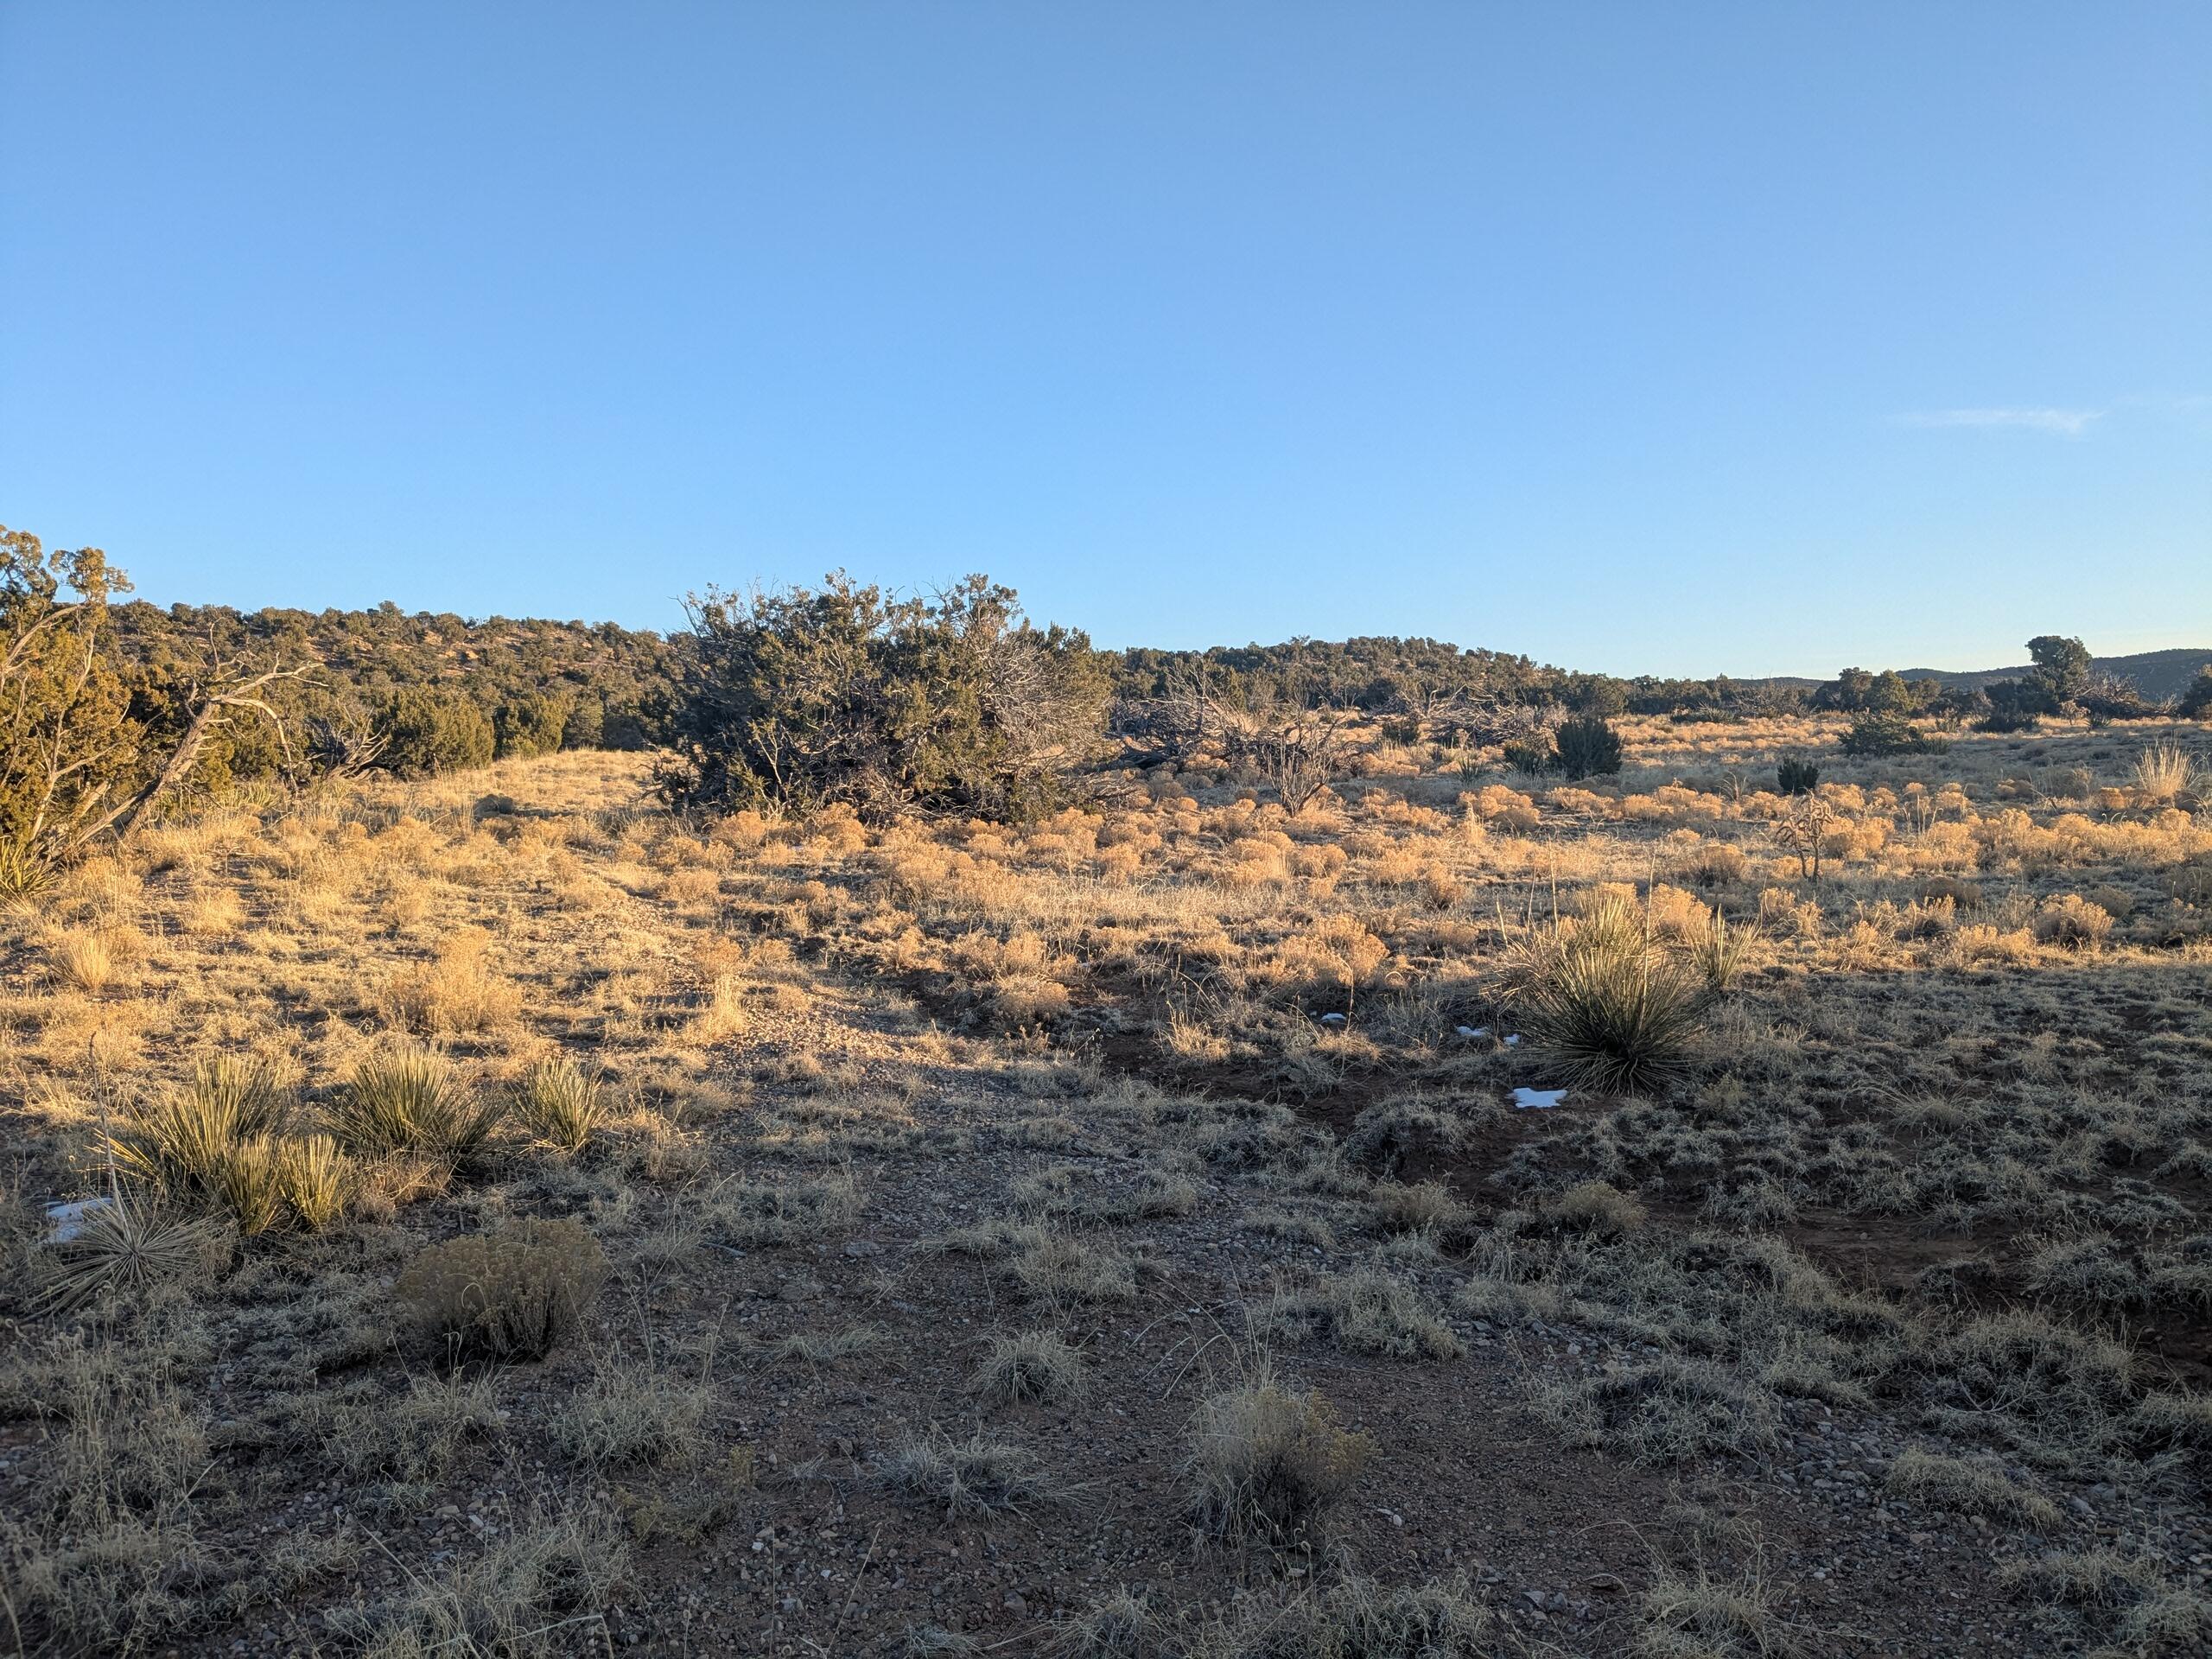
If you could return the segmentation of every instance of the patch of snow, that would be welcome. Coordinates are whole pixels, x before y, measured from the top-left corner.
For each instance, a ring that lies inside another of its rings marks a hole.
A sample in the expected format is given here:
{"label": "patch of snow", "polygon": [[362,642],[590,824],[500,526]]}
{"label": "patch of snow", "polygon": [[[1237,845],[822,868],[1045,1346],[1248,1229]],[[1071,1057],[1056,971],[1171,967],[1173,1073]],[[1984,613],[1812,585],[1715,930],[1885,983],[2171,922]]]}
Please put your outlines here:
{"label": "patch of snow", "polygon": [[51,1227],[47,1242],[54,1243],[69,1243],[81,1236],[86,1217],[111,1208],[114,1201],[107,1196],[97,1196],[81,1200],[50,1203],[45,1206],[45,1215]]}
{"label": "patch of snow", "polygon": [[1567,1090],[1541,1090],[1517,1086],[1512,1092],[1513,1103],[1516,1109],[1548,1109],[1559,1106],[1568,1093]]}

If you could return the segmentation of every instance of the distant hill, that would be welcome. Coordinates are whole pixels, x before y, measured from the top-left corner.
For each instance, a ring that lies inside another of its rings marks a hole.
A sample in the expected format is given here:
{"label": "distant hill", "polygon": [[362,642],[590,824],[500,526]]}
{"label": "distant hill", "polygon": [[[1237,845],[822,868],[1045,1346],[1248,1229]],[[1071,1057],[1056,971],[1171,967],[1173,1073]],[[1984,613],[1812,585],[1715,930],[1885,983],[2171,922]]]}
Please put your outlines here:
{"label": "distant hill", "polygon": [[[2177,648],[2126,656],[2092,658],[2094,671],[2132,682],[2144,696],[2156,702],[2181,695],[2206,665],[2212,664],[2212,648]],[[1973,687],[2003,679],[2021,677],[2032,671],[2029,664],[1980,671],[1942,671],[1911,668],[1899,671],[1905,679],[1934,678],[1949,686]]]}
{"label": "distant hill", "polygon": [[403,687],[445,686],[474,701],[499,728],[528,700],[546,700],[564,747],[635,748],[652,741],[681,647],[655,632],[629,630],[614,624],[402,612],[390,602],[373,610],[236,609],[227,606],[157,606],[134,600],[111,607],[116,641],[125,662],[156,683],[186,683],[210,655],[235,665],[315,664],[321,670],[313,681],[267,695],[300,715],[363,715]]}

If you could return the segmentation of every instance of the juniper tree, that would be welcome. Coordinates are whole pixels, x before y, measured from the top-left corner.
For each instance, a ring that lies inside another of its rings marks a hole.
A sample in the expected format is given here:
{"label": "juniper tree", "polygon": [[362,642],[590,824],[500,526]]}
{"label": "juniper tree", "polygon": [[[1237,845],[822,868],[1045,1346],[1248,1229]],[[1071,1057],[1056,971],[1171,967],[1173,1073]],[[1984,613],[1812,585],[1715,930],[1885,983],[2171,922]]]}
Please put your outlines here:
{"label": "juniper tree", "polygon": [[833,572],[818,588],[711,590],[688,601],[692,626],[671,726],[674,754],[661,783],[675,804],[719,811],[741,807],[805,810],[839,803],[877,820],[912,810],[1020,819],[1065,800],[1073,772],[1090,758],[1102,734],[1108,686],[1083,633],[1027,622],[1014,593],[977,575],[934,595],[899,598]]}

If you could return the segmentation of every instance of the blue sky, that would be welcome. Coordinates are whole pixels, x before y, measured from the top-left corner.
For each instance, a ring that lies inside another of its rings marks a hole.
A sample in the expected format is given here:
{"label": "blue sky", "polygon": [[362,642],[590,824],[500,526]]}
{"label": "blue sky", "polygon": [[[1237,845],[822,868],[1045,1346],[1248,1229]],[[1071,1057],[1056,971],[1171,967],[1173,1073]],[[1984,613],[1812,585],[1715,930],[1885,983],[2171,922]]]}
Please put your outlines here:
{"label": "blue sky", "polygon": [[669,627],[688,588],[850,571],[903,588],[984,569],[1109,645],[1421,632],[1615,672],[1832,672],[1839,664],[1968,666],[2018,661],[2031,632],[2079,632],[2102,652],[2212,640],[2212,6],[2189,4],[1,4],[0,522],[107,549],[151,599],[585,616]]}

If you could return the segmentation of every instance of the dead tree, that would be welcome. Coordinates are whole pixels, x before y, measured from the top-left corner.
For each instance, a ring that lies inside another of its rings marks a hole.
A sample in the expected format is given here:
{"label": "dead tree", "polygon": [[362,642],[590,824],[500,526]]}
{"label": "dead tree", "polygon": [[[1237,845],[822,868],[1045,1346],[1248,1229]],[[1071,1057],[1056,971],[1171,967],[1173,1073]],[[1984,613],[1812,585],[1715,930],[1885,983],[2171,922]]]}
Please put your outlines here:
{"label": "dead tree", "polygon": [[1115,710],[1113,731],[1124,745],[1124,760],[1141,765],[1184,764],[1192,760],[1210,741],[1219,745],[1224,734],[1229,710],[1209,690],[1204,666],[1187,672],[1170,669],[1164,677],[1161,692],[1156,696],[1125,700]]}
{"label": "dead tree", "polygon": [[345,781],[359,777],[374,768],[388,744],[388,739],[363,720],[318,715],[308,720],[305,736],[308,759],[316,778],[327,781]]}
{"label": "dead tree", "polygon": [[1457,692],[1440,702],[1428,718],[1456,740],[1470,747],[1498,747],[1546,740],[1565,717],[1565,710],[1554,704],[1533,704],[1514,701],[1491,691]]}
{"label": "dead tree", "polygon": [[299,678],[313,671],[308,666],[272,668],[250,676],[237,674],[217,663],[206,680],[194,683],[185,692],[183,702],[193,712],[185,730],[150,780],[111,811],[95,829],[112,829],[119,840],[126,841],[148,810],[189,777],[210,739],[240,713],[257,715],[270,721],[289,765],[291,760],[290,746],[282,718],[260,694],[276,683]]}
{"label": "dead tree", "polygon": [[1247,764],[1274,789],[1285,810],[1296,816],[1342,773],[1350,716],[1339,709],[1318,709],[1281,711],[1262,711],[1248,716],[1248,722],[1229,732],[1228,747],[1231,761]]}

